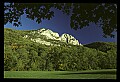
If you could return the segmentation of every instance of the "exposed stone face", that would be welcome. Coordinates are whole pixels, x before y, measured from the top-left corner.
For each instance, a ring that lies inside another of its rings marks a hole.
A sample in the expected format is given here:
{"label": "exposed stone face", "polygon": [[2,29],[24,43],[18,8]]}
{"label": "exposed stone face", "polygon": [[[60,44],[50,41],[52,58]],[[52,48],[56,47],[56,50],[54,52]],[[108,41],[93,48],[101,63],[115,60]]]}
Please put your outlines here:
{"label": "exposed stone face", "polygon": [[40,39],[42,38],[37,38],[35,39],[30,39],[33,41],[41,44],[48,45],[60,46],[61,45],[52,44],[51,42],[47,42],[47,41]]}
{"label": "exposed stone face", "polygon": [[61,39],[61,41],[75,45],[79,45],[79,41],[77,40],[72,36],[68,34],[64,34],[66,33],[62,34]]}
{"label": "exposed stone face", "polygon": [[55,39],[59,38],[59,34],[52,31],[48,29],[47,30],[41,29],[39,33],[42,35],[44,35],[48,38],[46,39]]}
{"label": "exposed stone face", "polygon": [[[62,42],[63,42],[74,45],[81,45],[81,42],[80,44],[78,40],[77,40],[71,35],[65,33],[60,36],[59,35],[59,34],[48,29],[43,29],[45,28],[35,31],[31,31],[33,32],[29,33],[34,35],[35,33],[37,36],[39,38],[33,38],[35,39],[31,38],[32,41],[37,42],[41,44],[49,45],[53,45],[60,46],[59,44],[54,44],[50,42],[48,41],[50,40],[44,40],[38,36],[45,35],[43,36],[47,39],[58,40]],[[26,38],[30,36],[26,35],[23,37]],[[38,34],[36,34],[36,33],[37,33]]]}

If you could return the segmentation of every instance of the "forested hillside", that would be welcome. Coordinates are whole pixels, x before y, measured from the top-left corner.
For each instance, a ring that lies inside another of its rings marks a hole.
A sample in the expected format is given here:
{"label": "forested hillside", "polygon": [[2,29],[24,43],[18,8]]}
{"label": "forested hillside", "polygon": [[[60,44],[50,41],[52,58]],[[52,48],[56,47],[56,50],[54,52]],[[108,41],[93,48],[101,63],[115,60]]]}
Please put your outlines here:
{"label": "forested hillside", "polygon": [[30,32],[31,31],[24,31],[16,30],[5,28],[4,31],[4,70],[7,71],[26,71],[30,70],[34,71],[45,70],[53,71],[52,70],[58,71],[56,70],[80,70],[97,69],[101,69],[116,68],[117,54],[117,45],[113,43],[102,43],[98,42],[88,45],[81,46],[79,45],[73,45],[62,42],[58,42],[54,40],[51,40],[52,43],[60,44],[62,45],[58,46],[45,45],[31,41],[29,38],[23,38],[24,36]]}
{"label": "forested hillside", "polygon": [[94,42],[89,44],[83,45],[86,47],[95,49],[99,50],[103,52],[108,52],[106,51],[117,49],[117,44],[112,42]]}

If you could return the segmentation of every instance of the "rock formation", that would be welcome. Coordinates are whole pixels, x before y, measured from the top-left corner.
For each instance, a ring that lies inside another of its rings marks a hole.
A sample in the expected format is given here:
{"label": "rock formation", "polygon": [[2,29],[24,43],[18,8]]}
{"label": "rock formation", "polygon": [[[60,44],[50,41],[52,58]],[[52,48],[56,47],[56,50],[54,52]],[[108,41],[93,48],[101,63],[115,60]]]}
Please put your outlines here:
{"label": "rock formation", "polygon": [[[52,45],[61,46],[58,44],[54,44],[49,41],[49,40],[53,40],[68,43],[66,44],[78,45],[82,45],[81,42],[80,44],[78,40],[77,40],[71,35],[65,33],[60,36],[59,35],[59,34],[48,29],[45,29],[43,28],[38,30],[32,31],[31,30],[30,34],[34,35],[34,38],[31,37],[31,40],[38,43],[48,45]],[[24,38],[26,38],[30,37],[29,34],[27,35],[25,35]],[[40,37],[43,36],[44,36],[44,39]],[[35,38],[36,37],[38,38]]]}

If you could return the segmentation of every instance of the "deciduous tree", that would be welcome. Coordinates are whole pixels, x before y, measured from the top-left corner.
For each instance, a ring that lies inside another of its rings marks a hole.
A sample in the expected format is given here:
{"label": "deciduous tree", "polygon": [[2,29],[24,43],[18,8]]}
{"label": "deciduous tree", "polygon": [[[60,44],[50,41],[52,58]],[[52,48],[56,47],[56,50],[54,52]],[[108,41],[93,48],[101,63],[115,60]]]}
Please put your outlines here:
{"label": "deciduous tree", "polygon": [[42,3],[9,3],[5,3],[4,6],[4,24],[10,23],[14,25],[12,26],[17,26],[22,25],[20,19],[23,14],[26,14],[26,18],[28,18],[32,20],[35,20],[38,24],[42,22],[42,19],[46,19],[50,20],[54,15],[54,11],[49,10],[52,8],[55,8],[62,11],[64,13],[68,15],[72,14],[71,15],[70,24],[71,28],[75,29],[76,30],[80,28],[80,29],[86,26],[90,26],[88,25],[92,22],[99,25],[102,29],[104,34],[103,36],[105,37],[110,36],[110,37],[114,37],[114,34],[113,36],[112,32],[117,31],[117,4],[113,3],[46,3],[48,4]]}

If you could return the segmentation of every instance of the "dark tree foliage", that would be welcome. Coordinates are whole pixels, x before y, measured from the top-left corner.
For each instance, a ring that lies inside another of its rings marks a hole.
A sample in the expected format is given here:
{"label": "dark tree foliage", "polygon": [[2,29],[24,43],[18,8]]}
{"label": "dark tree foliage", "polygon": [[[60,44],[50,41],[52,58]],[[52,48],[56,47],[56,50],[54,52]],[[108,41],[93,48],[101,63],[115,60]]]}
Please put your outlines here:
{"label": "dark tree foliage", "polygon": [[117,44],[113,42],[94,42],[89,44],[83,45],[86,47],[95,49],[99,50],[103,52],[108,52],[106,51],[117,49]]}
{"label": "dark tree foliage", "polygon": [[36,21],[38,24],[42,22],[42,19],[46,19],[50,20],[54,15],[54,11],[49,10],[52,8],[55,8],[62,11],[64,13],[68,15],[72,14],[71,17],[70,24],[71,28],[76,29],[74,30],[80,29],[86,26],[89,26],[90,23],[93,22],[96,24],[100,24],[99,25],[103,30],[103,37],[108,37],[106,36],[114,37],[114,34],[113,36],[112,32],[117,31],[117,4],[107,3],[23,3],[11,3],[9,4],[5,4],[4,7],[4,24],[10,23],[14,25],[12,26],[17,26],[22,25],[20,20],[21,16],[22,15],[26,13],[26,18],[28,18],[32,20],[36,20]]}

